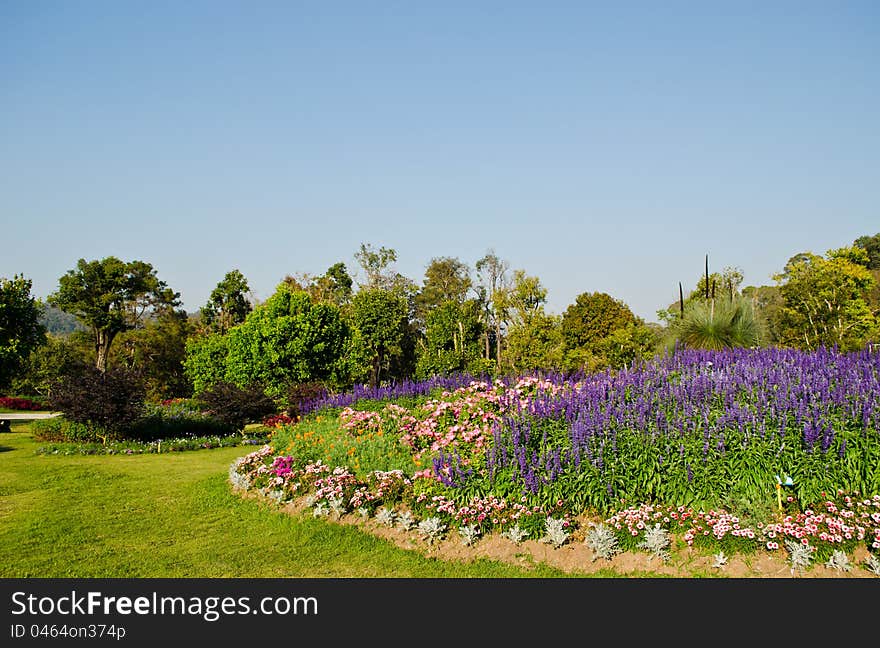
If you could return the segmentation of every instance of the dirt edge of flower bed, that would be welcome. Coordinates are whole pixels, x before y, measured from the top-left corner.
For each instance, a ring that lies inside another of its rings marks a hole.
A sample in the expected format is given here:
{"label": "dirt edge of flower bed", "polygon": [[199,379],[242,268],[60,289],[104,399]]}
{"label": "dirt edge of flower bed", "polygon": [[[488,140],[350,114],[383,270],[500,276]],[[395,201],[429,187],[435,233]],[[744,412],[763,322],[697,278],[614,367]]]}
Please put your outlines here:
{"label": "dirt edge of flower bed", "polygon": [[[859,546],[851,557],[853,567],[847,573],[816,563],[806,570],[793,571],[783,552],[776,555],[758,551],[752,554],[730,555],[723,567],[713,567],[714,557],[707,552],[689,547],[677,547],[670,551],[670,557],[666,562],[647,552],[624,551],[608,559],[598,558],[584,542],[584,530],[591,520],[582,519],[565,544],[559,547],[534,539],[527,539],[518,544],[496,532],[481,537],[468,546],[460,538],[450,532],[442,539],[430,542],[420,537],[416,528],[409,531],[384,525],[373,518],[364,518],[353,512],[339,516],[331,514],[321,518],[322,522],[354,526],[364,532],[392,543],[401,549],[417,551],[425,556],[451,561],[470,562],[481,558],[527,568],[543,563],[572,575],[591,576],[603,571],[626,577],[644,578],[659,577],[686,578],[877,578],[860,565],[869,556],[865,546]],[[276,510],[295,517],[313,517],[307,495],[282,504],[257,492],[231,484],[232,491],[243,497],[255,499],[270,506]]]}

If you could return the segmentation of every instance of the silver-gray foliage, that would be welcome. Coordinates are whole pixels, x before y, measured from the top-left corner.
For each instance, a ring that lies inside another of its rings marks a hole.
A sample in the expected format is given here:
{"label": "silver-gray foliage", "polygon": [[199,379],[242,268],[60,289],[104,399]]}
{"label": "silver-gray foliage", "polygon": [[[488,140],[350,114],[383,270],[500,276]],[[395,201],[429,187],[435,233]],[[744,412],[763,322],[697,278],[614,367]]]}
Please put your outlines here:
{"label": "silver-gray foliage", "polygon": [[611,528],[603,523],[592,525],[592,527],[585,537],[584,543],[591,548],[594,553],[593,561],[599,558],[609,560],[615,555],[621,552],[617,536]]}
{"label": "silver-gray foliage", "polygon": [[652,553],[666,563],[670,556],[667,549],[671,543],[669,532],[658,523],[651,527],[647,527],[645,531],[645,538],[637,545],[640,547]]}
{"label": "silver-gray foliage", "polygon": [[447,528],[445,524],[444,525],[439,517],[430,517],[419,522],[418,527],[419,532],[426,540],[430,544],[432,544],[443,537]]}
{"label": "silver-gray foliage", "polygon": [[786,539],[785,544],[789,554],[789,561],[791,565],[791,572],[793,573],[797,570],[806,570],[811,566],[815,549],[807,544]]}
{"label": "silver-gray foliage", "polygon": [[322,517],[329,516],[330,510],[324,502],[318,502],[315,506],[313,510],[313,516],[317,518]]}
{"label": "silver-gray foliage", "polygon": [[346,512],[346,508],[345,504],[344,499],[335,495],[331,495],[327,497],[330,510],[337,518],[342,516]]}
{"label": "silver-gray foliage", "polygon": [[545,521],[545,536],[542,541],[552,544],[556,548],[561,547],[567,540],[569,535],[566,527],[565,519],[559,519],[548,516]]}
{"label": "silver-gray foliage", "polygon": [[506,537],[516,544],[519,545],[529,534],[529,532],[521,528],[518,523],[516,525],[501,533],[502,537]]}
{"label": "silver-gray foliage", "polygon": [[847,572],[851,571],[852,567],[851,561],[845,552],[841,550],[835,550],[825,564],[825,566],[841,572]]}
{"label": "silver-gray foliage", "polygon": [[722,568],[726,565],[728,561],[728,557],[724,554],[723,550],[720,550],[719,553],[713,556],[714,560],[712,567],[717,568]]}
{"label": "silver-gray foliage", "polygon": [[459,527],[458,531],[460,536],[462,537],[462,541],[465,546],[471,546],[480,536],[479,526],[472,524]]}
{"label": "silver-gray foliage", "polygon": [[397,515],[397,525],[401,530],[406,531],[410,531],[414,527],[416,523],[415,519],[410,511],[404,511]]}
{"label": "silver-gray foliage", "polygon": [[880,558],[878,558],[876,554],[870,553],[863,563],[864,568],[876,575],[880,576]]}
{"label": "silver-gray foliage", "polygon": [[389,527],[394,526],[396,514],[393,510],[383,506],[377,511],[376,518],[377,521]]}
{"label": "silver-gray foliage", "polygon": [[229,479],[233,486],[236,488],[246,491],[250,489],[251,483],[249,477],[245,474],[238,472],[238,465],[237,462],[231,465],[229,471]]}
{"label": "silver-gray foliage", "polygon": [[362,506],[357,509],[358,514],[363,518],[366,519],[370,517],[370,511],[368,507]]}

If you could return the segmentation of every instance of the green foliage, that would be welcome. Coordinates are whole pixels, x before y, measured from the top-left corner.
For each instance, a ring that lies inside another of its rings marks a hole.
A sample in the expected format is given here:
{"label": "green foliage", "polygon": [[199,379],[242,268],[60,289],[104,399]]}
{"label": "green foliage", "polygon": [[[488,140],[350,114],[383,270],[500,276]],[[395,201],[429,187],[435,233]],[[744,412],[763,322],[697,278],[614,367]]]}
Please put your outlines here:
{"label": "green foliage", "polygon": [[320,460],[330,466],[347,466],[357,475],[363,478],[373,471],[403,470],[409,476],[416,470],[409,448],[401,443],[399,436],[382,430],[353,434],[342,428],[337,416],[315,415],[305,418],[300,423],[282,427],[273,434],[272,444],[278,453],[292,455],[301,463],[311,463]]}
{"label": "green foliage", "polygon": [[785,302],[779,286],[749,286],[742,289],[742,297],[751,301],[753,310],[759,322],[759,326],[763,333],[762,342],[768,345],[777,345],[782,343],[782,314]]}
{"label": "green foliage", "polygon": [[854,246],[858,247],[865,251],[867,256],[866,267],[870,270],[880,270],[880,232],[872,236],[861,236],[854,241]]}
{"label": "green foliage", "polygon": [[78,364],[88,362],[87,349],[83,349],[76,336],[59,337],[54,335],[46,335],[44,344],[33,350],[19,373],[11,384],[12,392],[47,398],[50,392],[50,387],[63,376],[67,374]]}
{"label": "green foliage", "polygon": [[260,421],[265,417],[278,411],[278,405],[268,396],[260,385],[253,384],[242,387],[232,383],[224,382],[218,382],[198,394],[195,398],[196,403],[211,417],[219,421],[234,431],[243,431],[246,424]]}
{"label": "green foliage", "polygon": [[226,379],[241,386],[256,383],[264,385],[268,393],[279,397],[291,383],[329,380],[335,376],[350,333],[347,325],[343,322],[338,306],[326,303],[314,304],[307,293],[293,290],[283,282],[271,297],[251,313],[244,323],[230,330],[228,334],[228,354],[226,360]]}
{"label": "green foliage", "polygon": [[425,272],[425,276],[422,287],[415,299],[418,319],[425,323],[429,315],[433,310],[448,302],[459,304],[463,303],[472,284],[468,266],[457,258],[451,257],[434,257],[430,262]]}
{"label": "green foliage", "polygon": [[403,355],[405,338],[408,332],[407,301],[395,292],[378,288],[360,290],[353,298],[351,308],[351,322],[358,331],[362,342],[370,357],[370,384],[376,387],[384,377],[388,376],[392,357]]}
{"label": "green foliage", "polygon": [[184,374],[191,383],[195,394],[200,393],[215,384],[224,380],[226,376],[226,363],[228,352],[228,336],[216,333],[205,335],[199,335],[188,338],[185,344],[185,358],[183,362]]}
{"label": "green foliage", "polygon": [[543,314],[543,308],[547,298],[547,289],[541,285],[540,279],[535,276],[528,276],[524,270],[514,270],[513,284],[504,296],[504,303],[513,325],[529,325],[533,319]]}
{"label": "green foliage", "polygon": [[623,328],[617,329],[596,345],[596,353],[606,362],[609,367],[616,369],[627,367],[631,368],[635,363],[652,358],[656,353],[661,341],[662,334],[658,327],[640,323],[632,323]]}
{"label": "green foliage", "polygon": [[684,316],[672,322],[667,331],[667,344],[670,348],[676,344],[689,348],[718,350],[726,348],[759,346],[762,338],[762,334],[759,321],[755,314],[750,300],[738,296],[731,300],[725,298],[707,303],[702,301],[695,301],[686,305]]}
{"label": "green foliage", "polygon": [[874,285],[874,279],[867,267],[869,260],[868,253],[856,246],[828,251],[826,257],[806,253],[793,257],[785,267],[784,271],[775,277],[781,284],[780,289],[785,301],[781,319],[781,337],[785,344],[805,349],[837,345],[842,351],[860,349],[866,341],[877,335],[878,319],[868,303],[868,296]]}
{"label": "green foliage", "polygon": [[483,369],[485,365],[480,357],[483,326],[481,321],[480,304],[474,300],[460,302],[449,300],[436,306],[427,314],[424,339],[420,341],[415,375],[420,378],[427,378],[433,375],[446,375],[457,372],[471,372],[475,369]]}
{"label": "green foliage", "polygon": [[52,386],[48,400],[52,410],[61,412],[70,421],[87,425],[96,436],[100,436],[105,442],[109,439],[123,437],[131,425],[143,415],[145,392],[142,380],[135,372],[124,368],[115,368],[103,371],[88,365],[79,365]]}
{"label": "green foliage", "polygon": [[144,381],[148,400],[157,401],[177,397],[186,397],[192,394],[192,384],[186,375],[183,363],[187,356],[187,341],[196,329],[184,311],[169,310],[160,313],[154,318],[146,322],[143,327],[123,332],[119,335],[111,353],[109,362],[109,366],[124,366],[139,372]]}
{"label": "green foliage", "polygon": [[150,442],[161,439],[179,439],[201,437],[223,437],[238,433],[238,429],[232,425],[198,409],[193,402],[182,400],[160,405],[147,403],[143,415],[126,430],[125,438],[146,442]]}
{"label": "green foliage", "polygon": [[179,294],[170,290],[164,282],[158,279],[151,264],[140,261],[124,262],[112,256],[103,259],[87,262],[83,259],[79,260],[75,269],[69,271],[59,279],[59,289],[48,298],[49,303],[76,316],[92,330],[95,339],[96,365],[100,370],[106,370],[110,346],[117,335],[136,326],[138,321],[147,313],[179,306]]}
{"label": "green foliage", "polygon": [[0,277],[0,389],[5,388],[18,375],[31,352],[45,342],[45,329],[39,321],[41,314],[41,306],[31,294],[32,281],[16,274],[11,280]]}
{"label": "green foliage", "polygon": [[62,416],[36,420],[31,425],[32,434],[36,440],[54,442],[94,442],[107,437],[106,433],[90,424],[73,421]]}
{"label": "green foliage", "polygon": [[202,322],[209,331],[221,333],[225,333],[231,328],[243,322],[252,309],[252,305],[246,297],[250,290],[247,280],[237,268],[228,272],[212,291],[206,304],[201,310]]}
{"label": "green foliage", "polygon": [[514,372],[528,373],[540,370],[560,369],[563,367],[564,345],[561,329],[561,317],[537,313],[522,323],[512,326],[508,332],[505,364]]}
{"label": "green foliage", "polygon": [[637,318],[623,301],[616,299],[605,293],[596,292],[594,293],[582,293],[576,298],[575,303],[568,306],[563,315],[561,325],[562,334],[567,349],[585,348],[591,350],[614,331],[637,323]]}

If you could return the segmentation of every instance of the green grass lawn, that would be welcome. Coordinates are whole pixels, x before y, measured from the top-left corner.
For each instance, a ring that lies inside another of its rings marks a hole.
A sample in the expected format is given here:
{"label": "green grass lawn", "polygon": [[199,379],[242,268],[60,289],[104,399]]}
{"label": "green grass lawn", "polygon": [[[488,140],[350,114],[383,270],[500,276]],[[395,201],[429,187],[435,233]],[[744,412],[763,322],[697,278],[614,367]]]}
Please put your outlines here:
{"label": "green grass lawn", "polygon": [[254,450],[250,446],[155,455],[43,456],[34,454],[39,443],[31,438],[27,422],[12,422],[12,432],[0,435],[0,577],[148,577],[391,577],[462,578],[559,577],[567,574],[540,564],[529,570],[484,560],[467,563],[443,561],[401,548],[351,527],[302,516],[293,517],[232,493],[227,478],[229,465],[236,458]]}

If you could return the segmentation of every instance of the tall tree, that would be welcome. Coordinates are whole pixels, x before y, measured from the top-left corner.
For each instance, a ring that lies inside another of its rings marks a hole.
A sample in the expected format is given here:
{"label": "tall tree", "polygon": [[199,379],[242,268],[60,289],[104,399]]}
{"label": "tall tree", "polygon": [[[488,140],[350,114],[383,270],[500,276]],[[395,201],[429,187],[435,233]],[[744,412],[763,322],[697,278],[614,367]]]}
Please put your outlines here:
{"label": "tall tree", "polygon": [[362,287],[368,289],[382,288],[387,289],[393,285],[396,274],[388,267],[398,259],[395,249],[382,247],[377,251],[368,243],[362,243],[358,252],[354,255],[365,274],[365,281],[361,283]]}
{"label": "tall tree", "polygon": [[195,333],[195,326],[183,310],[169,309],[144,322],[144,326],[120,333],[111,351],[108,364],[111,368],[120,366],[139,371],[149,398],[154,401],[178,397],[189,397],[192,393],[192,386],[185,373],[184,363],[188,338]]}
{"label": "tall tree", "polygon": [[536,317],[543,314],[543,308],[547,298],[547,289],[543,287],[538,277],[527,275],[524,270],[514,270],[512,286],[506,295],[506,302],[512,323],[516,325],[527,325]]}
{"label": "tall tree", "polygon": [[858,247],[865,251],[867,255],[867,260],[866,267],[870,270],[880,270],[880,232],[872,236],[861,236],[854,241],[854,246]]}
{"label": "tall tree", "polygon": [[112,256],[88,262],[83,259],[79,260],[75,269],[69,271],[59,279],[59,289],[48,298],[50,303],[65,311],[75,315],[90,329],[93,335],[96,355],[96,366],[101,372],[106,371],[110,347],[117,335],[138,325],[146,315],[179,306],[179,294],[169,289],[164,281],[159,280],[151,264],[140,261],[124,262]]}
{"label": "tall tree", "polygon": [[508,343],[505,364],[515,372],[529,372],[543,370],[558,370],[563,367],[564,355],[564,345],[560,326],[561,320],[560,316],[548,315],[541,310],[511,326],[507,337]]}
{"label": "tall tree", "polygon": [[863,248],[853,246],[828,251],[825,257],[805,252],[792,258],[786,265],[783,272],[773,276],[780,284],[780,289],[785,300],[782,316],[782,335],[784,343],[802,348],[813,349],[821,345],[829,346],[837,345],[844,350],[858,349],[870,338],[877,334],[878,320],[876,312],[872,311],[867,298],[875,282],[868,268],[868,256]]}
{"label": "tall tree", "polygon": [[238,269],[233,269],[227,273],[212,291],[206,305],[201,308],[202,321],[208,330],[224,334],[232,327],[244,322],[247,316],[252,310],[252,305],[247,297],[250,290],[247,280]]}
{"label": "tall tree", "polygon": [[426,319],[424,339],[420,340],[416,373],[419,378],[427,378],[433,375],[447,375],[451,373],[467,371],[478,375],[487,371],[486,362],[480,358],[481,350],[480,344],[483,330],[481,319],[481,306],[476,300],[470,299],[461,303],[451,300],[443,302],[428,312]]}
{"label": "tall tree", "polygon": [[416,297],[416,309],[419,320],[424,322],[429,312],[447,302],[463,304],[472,285],[469,266],[457,258],[451,257],[436,257],[431,259],[426,269],[422,287]]}
{"label": "tall tree", "polygon": [[45,328],[40,323],[41,305],[31,294],[32,281],[20,275],[15,275],[12,279],[0,278],[0,388],[7,386],[12,379],[21,369],[32,351],[45,342]]}
{"label": "tall tree", "polygon": [[387,374],[392,357],[402,353],[408,324],[407,303],[405,298],[393,291],[377,288],[360,289],[352,298],[351,321],[356,328],[370,358],[370,385],[376,387],[381,381],[383,376]]}
{"label": "tall tree", "polygon": [[[507,295],[509,288],[509,280],[508,275],[509,263],[499,258],[491,248],[484,256],[476,262],[475,267],[480,283],[478,287],[478,294],[485,305],[484,313],[486,325],[494,328],[496,355],[496,368],[499,372],[502,367],[502,333],[508,318]],[[489,341],[487,332],[485,343],[487,360],[489,357]]]}

